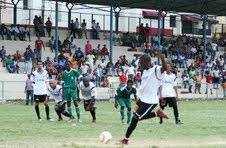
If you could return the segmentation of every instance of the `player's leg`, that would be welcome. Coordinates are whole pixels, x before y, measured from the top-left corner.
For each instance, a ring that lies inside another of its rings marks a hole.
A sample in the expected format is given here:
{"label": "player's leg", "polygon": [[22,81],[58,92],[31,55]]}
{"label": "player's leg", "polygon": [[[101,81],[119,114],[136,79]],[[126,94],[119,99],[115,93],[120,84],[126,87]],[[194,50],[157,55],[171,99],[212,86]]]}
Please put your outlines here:
{"label": "player's leg", "polygon": [[[164,109],[167,105],[167,101],[168,100],[164,99],[164,102],[161,102],[160,100],[160,107],[163,111]],[[158,123],[163,124],[163,118],[160,117],[160,122]]]}
{"label": "player's leg", "polygon": [[173,107],[174,114],[175,118],[175,123],[178,124],[182,124],[180,120],[179,119],[179,114],[177,104],[176,99],[177,98],[173,97],[168,100],[169,102],[169,107]]}
{"label": "player's leg", "polygon": [[75,107],[75,109],[77,116],[78,121],[80,122],[80,109],[78,105],[78,101],[77,98],[78,100],[77,91],[75,90],[70,90],[70,94],[73,101],[73,103]]}
{"label": "player's leg", "polygon": [[131,99],[124,99],[125,104],[127,109],[127,124],[130,124],[131,122],[132,117],[131,119],[132,115],[131,107],[132,109]]}
{"label": "player's leg", "polygon": [[118,102],[120,106],[120,110],[121,120],[122,124],[125,124],[124,118],[125,114],[124,111],[125,107],[125,103],[123,98],[118,98]]}
{"label": "player's leg", "polygon": [[60,103],[56,104],[54,108],[56,112],[56,113],[58,116],[58,121],[59,121],[63,120],[61,115],[61,111],[58,105]]}
{"label": "player's leg", "polygon": [[71,114],[66,111],[65,112],[65,107],[66,103],[64,102],[60,108],[60,112],[65,116],[73,119],[74,118]]}
{"label": "player's leg", "polygon": [[[50,113],[49,108],[49,107],[48,103],[44,103],[46,115],[46,119],[48,120],[52,119],[49,117],[49,111]],[[46,95],[44,95],[40,96],[41,103],[42,102],[44,102],[46,98]]]}
{"label": "player's leg", "polygon": [[34,94],[35,106],[35,110],[39,121],[40,120],[41,121],[40,113],[39,108],[39,96],[35,95]]}
{"label": "player's leg", "polygon": [[63,92],[64,98],[67,104],[67,111],[70,115],[70,120],[72,121],[74,119],[72,115],[71,103],[71,99],[70,92],[69,93],[70,89],[66,88],[68,89],[63,89]]}

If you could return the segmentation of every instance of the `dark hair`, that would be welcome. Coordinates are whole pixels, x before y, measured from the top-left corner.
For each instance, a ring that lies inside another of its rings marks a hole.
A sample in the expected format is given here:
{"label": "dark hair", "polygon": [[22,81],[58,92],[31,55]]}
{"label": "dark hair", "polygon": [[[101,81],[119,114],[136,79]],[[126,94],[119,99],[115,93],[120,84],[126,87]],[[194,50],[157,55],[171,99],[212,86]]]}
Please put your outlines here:
{"label": "dark hair", "polygon": [[39,60],[38,59],[37,63],[42,63],[43,65],[43,62]]}
{"label": "dark hair", "polygon": [[127,83],[132,83],[133,85],[133,80],[128,80]]}

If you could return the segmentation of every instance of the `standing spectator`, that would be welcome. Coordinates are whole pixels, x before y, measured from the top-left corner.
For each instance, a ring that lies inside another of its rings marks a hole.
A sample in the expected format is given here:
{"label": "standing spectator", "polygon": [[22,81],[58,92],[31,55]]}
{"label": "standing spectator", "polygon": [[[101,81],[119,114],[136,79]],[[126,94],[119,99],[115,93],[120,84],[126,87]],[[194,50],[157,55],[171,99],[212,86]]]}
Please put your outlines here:
{"label": "standing spectator", "polygon": [[205,94],[208,94],[208,90],[209,88],[211,92],[211,96],[213,94],[212,91],[211,84],[212,78],[209,72],[210,71],[206,71],[206,76],[205,74],[206,82],[206,90]]}
{"label": "standing spectator", "polygon": [[27,41],[26,38],[26,34],[28,37],[29,41],[31,41],[30,36],[30,32],[31,32],[29,27],[26,26],[28,25],[25,25],[22,31],[23,35],[23,40],[26,41]]}
{"label": "standing spectator", "polygon": [[220,73],[217,66],[216,65],[213,71],[213,89],[218,89],[219,79],[220,77],[219,73]]}
{"label": "standing spectator", "polygon": [[70,62],[70,64],[72,69],[76,69],[77,67],[77,62],[74,56]]}
{"label": "standing spectator", "polygon": [[100,31],[101,29],[99,23],[97,21],[96,28],[96,33],[97,31],[96,39],[100,39]]}
{"label": "standing spectator", "polygon": [[82,32],[82,36],[84,32],[86,39],[88,39],[87,36],[87,29],[86,31],[87,27],[86,29],[87,23],[86,24],[85,19],[83,19],[83,21],[81,25]]}
{"label": "standing spectator", "polygon": [[54,48],[54,44],[55,40],[53,35],[49,41],[49,45],[50,49],[52,52],[53,53]]}
{"label": "standing spectator", "polygon": [[42,46],[45,51],[45,47],[43,42],[40,38],[40,37],[39,35],[38,40],[35,41],[35,47],[37,54],[36,52],[37,56],[36,59],[37,57],[37,61],[41,61],[42,53]]}
{"label": "standing spectator", "polygon": [[46,25],[46,29],[49,36],[50,38],[51,34],[52,22],[51,23],[49,16],[48,19],[45,24]]}
{"label": "standing spectator", "polygon": [[85,46],[85,54],[87,55],[92,53],[92,46],[88,40],[87,43]]}
{"label": "standing spectator", "polygon": [[102,87],[109,87],[109,82],[108,77],[106,72],[103,77],[103,82]]}
{"label": "standing spectator", "polygon": [[129,64],[126,72],[124,73],[128,76],[128,80],[130,80],[134,81],[134,77],[136,73],[135,68],[130,64]]}
{"label": "standing spectator", "polygon": [[29,73],[27,76],[28,78],[25,83],[25,87],[26,99],[26,104],[24,105],[29,105],[29,96],[31,99],[31,105],[33,105],[33,82],[31,80],[31,76]]}
{"label": "standing spectator", "polygon": [[148,24],[147,22],[144,30],[145,30],[146,43],[149,43],[150,38],[149,40],[150,33],[149,35],[150,27],[149,28]]}
{"label": "standing spectator", "polygon": [[120,88],[126,85],[127,79],[126,75],[125,74],[123,69],[119,75],[121,75],[119,77],[120,83],[119,88]]}
{"label": "standing spectator", "polygon": [[44,62],[46,66],[48,65],[52,65],[53,62],[50,60],[50,57],[47,57],[46,61]]}
{"label": "standing spectator", "polygon": [[110,61],[109,61],[106,66],[106,71],[107,69],[108,76],[114,76],[115,75],[114,71],[115,72],[114,66],[112,62]]}
{"label": "standing spectator", "polygon": [[25,59],[24,64],[24,74],[27,74],[28,72],[29,67],[29,63],[30,63],[32,58],[32,54],[29,50],[29,48],[26,48],[26,51],[24,53],[24,61]]}
{"label": "standing spectator", "polygon": [[87,78],[92,82],[95,84],[95,80],[96,80],[95,76],[93,74],[91,69],[89,69],[87,74]]}
{"label": "standing spectator", "polygon": [[219,71],[222,72],[223,72],[225,63],[224,62],[223,56],[221,54],[219,61]]}
{"label": "standing spectator", "polygon": [[97,23],[96,25],[95,20],[93,20],[92,23],[92,31],[93,39],[97,39]]}
{"label": "standing spectator", "polygon": [[[7,35],[8,38],[8,34],[9,32],[5,25],[6,24],[2,24],[0,29],[0,33],[2,37],[2,40],[4,40],[4,35]],[[11,36],[10,39],[11,41]]]}
{"label": "standing spectator", "polygon": [[[0,57],[2,62],[5,60],[6,56],[6,51],[4,46],[2,46],[2,49],[0,51]],[[4,67],[4,64],[3,65]]]}
{"label": "standing spectator", "polygon": [[201,94],[200,87],[201,89],[201,85],[202,77],[199,72],[198,72],[196,76],[194,77],[195,83],[196,81],[195,88],[195,94],[198,89],[199,94]]}
{"label": "standing spectator", "polygon": [[103,47],[101,51],[101,59],[104,55],[104,60],[105,58],[106,60],[105,55],[107,55],[109,59],[110,59],[108,50],[106,46],[107,45],[103,45]]}
{"label": "standing spectator", "polygon": [[93,55],[95,56],[94,64],[95,66],[96,61],[99,57],[101,54],[101,48],[99,43],[97,46],[97,47],[92,50]]}
{"label": "standing spectator", "polygon": [[119,46],[121,46],[121,39],[119,34],[117,33],[119,32],[117,32],[113,34],[113,40],[115,47],[118,41]]}
{"label": "standing spectator", "polygon": [[87,57],[87,60],[90,64],[90,69],[93,70],[93,68],[95,57],[93,54],[89,54],[85,57]]}
{"label": "standing spectator", "polygon": [[105,69],[106,68],[106,64],[107,64],[105,61],[105,59],[102,59],[100,65],[102,69]]}
{"label": "standing spectator", "polygon": [[77,38],[75,36],[75,24],[73,20],[71,20],[70,28],[71,32],[71,35],[73,35],[73,38]]}
{"label": "standing spectator", "polygon": [[36,49],[35,50],[34,48],[33,53],[31,49],[32,56],[32,64],[31,73],[36,70],[37,58],[36,59],[37,54],[36,53]]}
{"label": "standing spectator", "polygon": [[141,80],[142,77],[140,73],[141,72],[139,72],[135,75],[134,80],[136,87],[139,87],[141,83],[142,78]]}
{"label": "standing spectator", "polygon": [[85,77],[88,75],[88,70],[90,69],[88,65],[87,65],[85,60],[84,60],[81,65],[80,68],[82,76]]}
{"label": "standing spectator", "polygon": [[192,93],[192,88],[194,84],[194,78],[192,77],[190,77],[188,82],[189,84],[189,93]]}
{"label": "standing spectator", "polygon": [[[80,34],[80,26],[78,25],[80,25],[78,21],[78,19],[77,17],[74,23],[75,25],[75,33],[77,33],[78,37],[79,39],[81,35]],[[76,38],[76,36],[73,37]]]}
{"label": "standing spectator", "polygon": [[102,79],[103,79],[103,70],[101,66],[102,65],[98,65],[97,69],[95,70],[96,72],[96,82],[97,84],[96,85],[100,87]]}
{"label": "standing spectator", "polygon": [[184,88],[186,89],[188,84],[189,84],[189,75],[187,73],[185,76],[184,75],[182,79],[183,79]]}
{"label": "standing spectator", "polygon": [[213,60],[215,58],[216,54],[216,53],[218,46],[214,41],[211,45],[212,49],[212,56],[211,56]]}

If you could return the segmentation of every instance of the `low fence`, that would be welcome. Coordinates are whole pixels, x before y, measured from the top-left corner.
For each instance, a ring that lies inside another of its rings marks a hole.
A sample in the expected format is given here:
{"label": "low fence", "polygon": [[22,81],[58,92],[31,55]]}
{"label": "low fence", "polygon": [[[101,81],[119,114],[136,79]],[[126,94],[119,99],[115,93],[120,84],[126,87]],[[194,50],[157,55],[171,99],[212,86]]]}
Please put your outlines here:
{"label": "low fence", "polygon": [[[26,98],[26,94],[24,90],[25,88],[25,82],[23,81],[19,81],[13,80],[11,81],[0,81],[0,99],[1,101],[10,100],[25,100]],[[179,92],[179,96],[182,100],[185,99],[226,99],[224,96],[224,92],[223,88],[219,83],[218,88],[219,89],[212,89],[212,95],[211,93],[209,88],[206,94],[205,94],[207,85],[204,83],[202,84],[201,89],[201,94],[198,93],[198,90],[196,94],[194,92],[195,86],[192,87],[192,93],[189,93],[188,88],[184,88],[184,85],[180,83],[178,84]],[[117,88],[119,83],[117,82],[114,82],[110,83],[109,87],[97,87],[97,96],[96,98],[100,100],[108,100],[112,98],[114,98],[115,92]],[[212,83],[209,87],[210,88],[214,88],[213,87]],[[139,89],[139,83],[137,88]]]}

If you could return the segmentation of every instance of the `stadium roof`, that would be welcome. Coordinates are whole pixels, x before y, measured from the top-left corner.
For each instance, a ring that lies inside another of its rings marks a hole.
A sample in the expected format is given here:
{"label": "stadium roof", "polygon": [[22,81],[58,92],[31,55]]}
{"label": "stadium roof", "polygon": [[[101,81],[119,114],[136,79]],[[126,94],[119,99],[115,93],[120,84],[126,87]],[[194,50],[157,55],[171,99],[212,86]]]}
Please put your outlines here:
{"label": "stadium roof", "polygon": [[[59,0],[59,2],[70,2],[78,4],[90,4],[101,5],[116,6],[134,8],[149,9],[166,11],[183,12],[191,13],[204,14],[214,15],[221,16],[226,16],[226,0]],[[52,1],[57,1],[55,0],[49,0]]]}

